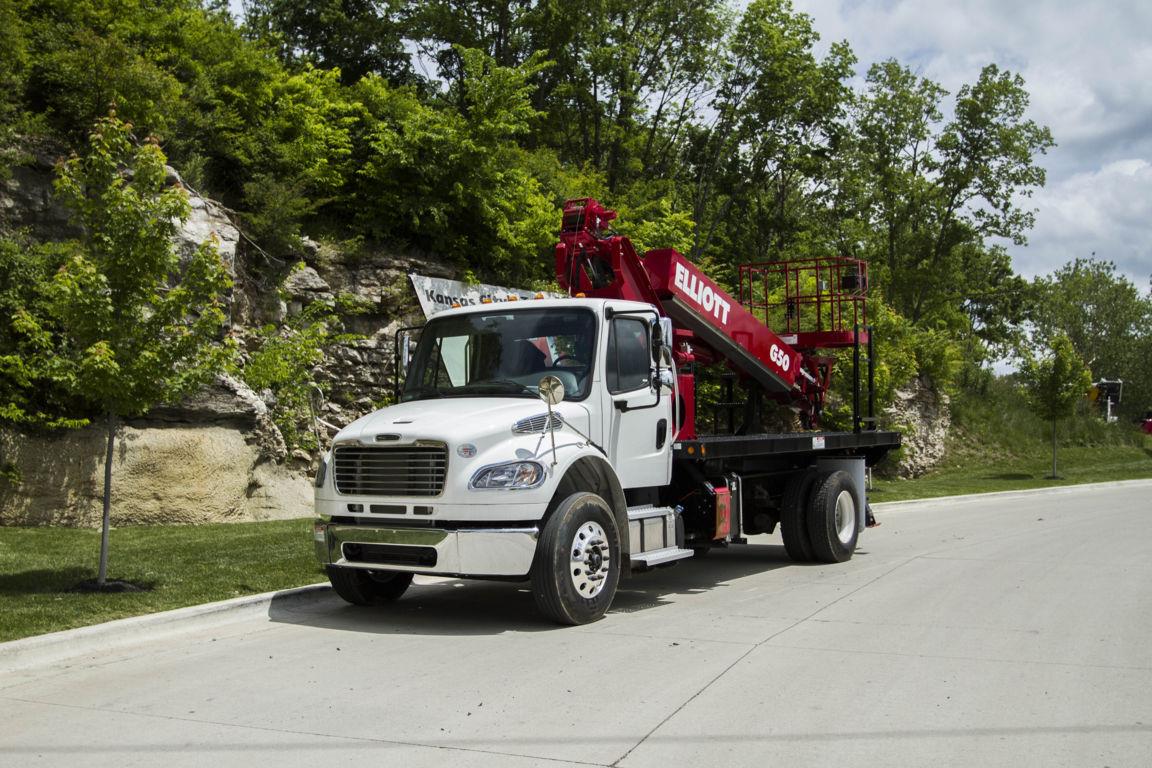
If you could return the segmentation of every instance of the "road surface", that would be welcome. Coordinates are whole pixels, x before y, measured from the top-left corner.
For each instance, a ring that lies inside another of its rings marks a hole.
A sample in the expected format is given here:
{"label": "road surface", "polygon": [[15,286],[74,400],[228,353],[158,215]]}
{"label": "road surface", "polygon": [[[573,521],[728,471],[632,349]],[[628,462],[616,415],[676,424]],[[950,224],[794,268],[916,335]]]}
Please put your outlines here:
{"label": "road surface", "polygon": [[559,629],[538,620],[529,594],[517,584],[442,581],[419,584],[391,609],[356,609],[327,594],[308,600],[273,600],[265,615],[227,621],[160,638],[130,637],[111,651],[0,675],[0,766],[488,766],[504,768],[577,765],[667,768],[671,766],[1152,766],[1152,560],[1147,555],[1152,519],[1152,481],[897,505],[878,511],[883,527],[867,531],[852,562],[835,566],[792,566],[777,535],[625,582],[610,615],[592,626]]}

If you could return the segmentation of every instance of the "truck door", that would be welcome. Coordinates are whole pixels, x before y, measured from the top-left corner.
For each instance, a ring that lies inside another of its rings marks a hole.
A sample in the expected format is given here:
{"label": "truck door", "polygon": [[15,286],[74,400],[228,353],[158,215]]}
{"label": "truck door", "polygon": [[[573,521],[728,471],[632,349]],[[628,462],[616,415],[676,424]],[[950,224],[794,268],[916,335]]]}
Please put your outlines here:
{"label": "truck door", "polygon": [[611,461],[624,488],[666,485],[671,479],[671,390],[655,382],[651,346],[651,323],[646,319],[629,315],[611,318],[608,337],[605,371],[608,407],[604,409]]}

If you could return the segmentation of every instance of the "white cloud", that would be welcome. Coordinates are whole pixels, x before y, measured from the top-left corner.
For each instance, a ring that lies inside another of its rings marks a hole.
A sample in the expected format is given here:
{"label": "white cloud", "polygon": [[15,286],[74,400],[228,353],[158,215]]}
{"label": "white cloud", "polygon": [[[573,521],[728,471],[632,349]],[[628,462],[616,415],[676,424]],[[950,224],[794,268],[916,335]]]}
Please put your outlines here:
{"label": "white cloud", "polygon": [[1132,158],[1109,163],[1099,170],[1079,173],[1067,177],[1038,192],[1032,201],[1037,210],[1037,226],[1030,239],[1030,246],[1014,255],[1017,271],[1028,276],[1046,272],[1077,257],[1087,257],[1095,253],[1097,258],[1111,260],[1142,288],[1146,288],[1152,268],[1152,240],[1147,232],[1152,218],[1152,163],[1144,159]]}
{"label": "white cloud", "polygon": [[1048,272],[1079,255],[1112,259],[1140,287],[1147,288],[1152,261],[1152,170],[1152,35],[1152,4],[1144,0],[1114,0],[1110,2],[959,0],[794,0],[796,8],[812,16],[825,44],[846,39],[859,57],[861,74],[874,62],[894,57],[954,93],[962,84],[974,82],[983,66],[990,62],[1022,75],[1031,96],[1030,118],[1050,128],[1058,145],[1039,161],[1049,171],[1048,186],[1024,202],[1039,211],[1028,249],[1010,246],[1018,271],[1028,275]]}

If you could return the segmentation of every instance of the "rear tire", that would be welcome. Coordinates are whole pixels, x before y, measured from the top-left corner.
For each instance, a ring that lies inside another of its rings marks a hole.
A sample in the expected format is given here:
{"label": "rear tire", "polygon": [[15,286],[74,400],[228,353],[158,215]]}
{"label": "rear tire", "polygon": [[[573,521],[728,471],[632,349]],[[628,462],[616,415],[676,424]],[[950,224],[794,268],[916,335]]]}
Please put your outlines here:
{"label": "rear tire", "polygon": [[827,563],[845,562],[851,558],[856,546],[858,536],[857,503],[856,488],[850,475],[842,471],[834,471],[818,478],[810,501],[808,513],[808,532],[815,560]]}
{"label": "rear tire", "polygon": [[538,609],[546,616],[559,624],[576,625],[590,623],[601,618],[612,603],[621,573],[621,558],[618,529],[611,509],[601,497],[593,493],[581,492],[572,495],[563,500],[548,520],[539,538],[536,556],[531,573],[532,592]]}
{"label": "rear tire", "polygon": [[326,571],[333,588],[340,597],[353,605],[364,606],[382,605],[395,601],[400,598],[412,583],[413,574],[402,572],[376,571],[335,566],[328,566]]}
{"label": "rear tire", "polygon": [[787,553],[793,561],[800,563],[812,562],[814,558],[813,548],[809,536],[807,520],[809,496],[815,477],[813,471],[807,470],[792,477],[785,487],[780,512],[780,522],[781,534]]}

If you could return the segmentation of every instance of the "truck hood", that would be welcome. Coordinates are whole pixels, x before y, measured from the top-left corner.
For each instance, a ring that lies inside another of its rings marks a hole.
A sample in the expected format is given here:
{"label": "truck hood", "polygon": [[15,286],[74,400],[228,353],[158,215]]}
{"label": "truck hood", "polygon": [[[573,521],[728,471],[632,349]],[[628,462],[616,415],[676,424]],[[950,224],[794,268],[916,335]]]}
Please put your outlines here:
{"label": "truck hood", "polygon": [[[382,409],[359,419],[341,430],[335,441],[358,441],[368,444],[375,444],[377,435],[395,435],[394,441],[404,443],[416,440],[437,440],[453,444],[477,440],[500,433],[510,434],[512,426],[521,419],[547,414],[547,405],[540,400],[525,398],[442,398],[403,403]],[[563,402],[554,408],[577,428],[586,432],[590,425],[589,413],[580,403]]]}

